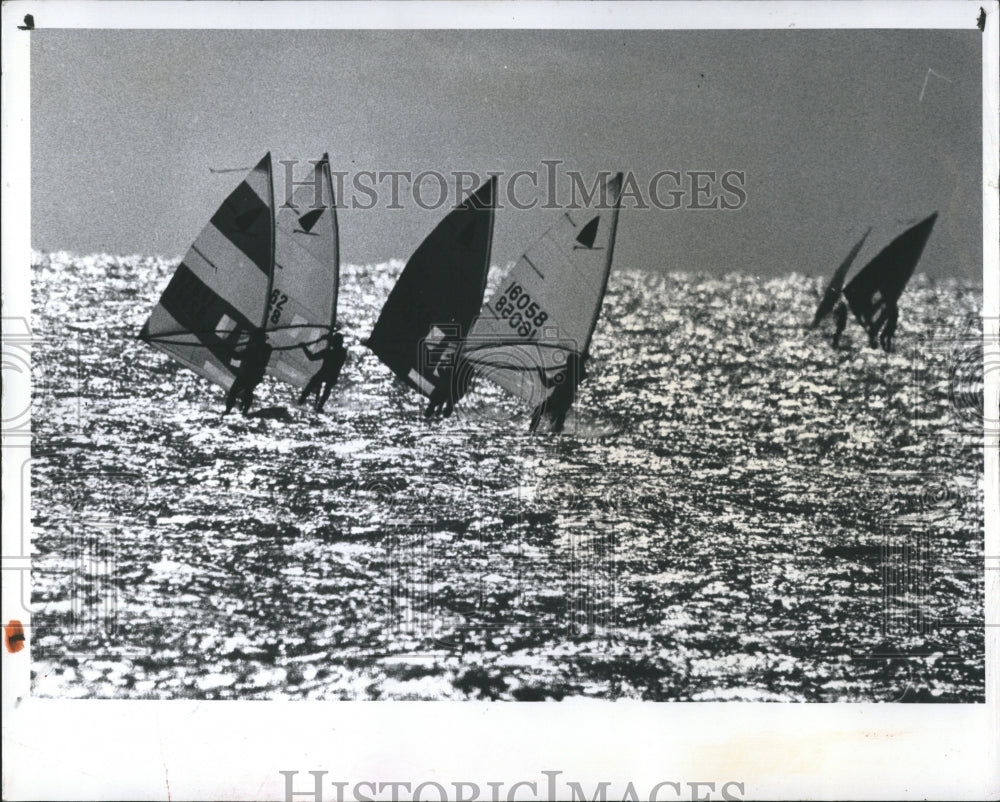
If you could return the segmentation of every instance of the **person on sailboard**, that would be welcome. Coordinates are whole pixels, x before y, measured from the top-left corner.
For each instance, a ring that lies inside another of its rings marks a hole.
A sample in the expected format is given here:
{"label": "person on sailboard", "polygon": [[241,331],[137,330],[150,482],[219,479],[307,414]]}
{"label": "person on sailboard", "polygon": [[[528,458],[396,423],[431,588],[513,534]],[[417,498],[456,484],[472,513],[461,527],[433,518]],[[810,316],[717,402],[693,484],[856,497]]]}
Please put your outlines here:
{"label": "person on sailboard", "polygon": [[832,345],[835,349],[839,348],[840,339],[847,325],[848,313],[847,303],[842,299],[834,309],[834,316],[836,327],[835,332],[833,336]]}
{"label": "person on sailboard", "polygon": [[533,410],[529,430],[535,432],[543,416],[548,416],[551,421],[551,431],[558,434],[563,430],[566,416],[575,399],[575,395],[578,384],[585,378],[586,373],[584,365],[585,359],[573,351],[569,351],[567,357],[565,369],[558,374],[552,382],[545,381],[546,386],[554,387],[548,397]]}
{"label": "person on sailboard", "polygon": [[253,395],[256,388],[263,379],[273,348],[268,342],[266,333],[261,329],[254,329],[246,343],[234,349],[234,355],[240,359],[241,364],[227,396],[225,409],[223,416],[227,415],[235,405],[238,399],[242,398],[241,410],[246,416],[253,402]]}
{"label": "person on sailboard", "polygon": [[424,414],[425,419],[439,416],[447,418],[453,413],[455,405],[465,394],[466,390],[462,380],[462,372],[454,367],[449,366],[439,371],[439,379],[431,393]]}
{"label": "person on sailboard", "polygon": [[898,307],[892,303],[887,321],[880,336],[880,343],[884,351],[887,353],[892,353],[892,341],[898,322]]}
{"label": "person on sailboard", "polygon": [[[892,352],[892,341],[898,322],[898,307],[895,302],[891,302],[882,307],[879,317],[874,320],[869,333],[870,339],[870,344],[873,348],[880,345],[885,353]],[[876,335],[879,340],[875,342]]]}
{"label": "person on sailboard", "polygon": [[453,368],[448,368],[442,373],[440,381],[434,387],[430,394],[428,402],[424,412],[425,419],[439,416],[450,417],[454,410],[455,400],[452,390],[454,373]]}
{"label": "person on sailboard", "polygon": [[326,346],[321,350],[315,353],[310,352],[306,344],[299,345],[311,361],[317,361],[322,360],[320,367],[304,388],[298,400],[298,404],[304,404],[309,395],[315,392],[316,396],[314,407],[314,412],[321,412],[331,392],[339,377],[341,370],[347,359],[347,351],[343,344],[344,338],[341,332],[323,335],[319,342],[326,342]]}
{"label": "person on sailboard", "polygon": [[443,327],[445,332],[444,337],[428,351],[428,364],[436,367],[437,379],[424,412],[425,419],[440,416],[447,418],[453,413],[455,405],[464,394],[464,390],[459,387],[457,367],[454,362],[459,358],[461,339],[455,326]]}

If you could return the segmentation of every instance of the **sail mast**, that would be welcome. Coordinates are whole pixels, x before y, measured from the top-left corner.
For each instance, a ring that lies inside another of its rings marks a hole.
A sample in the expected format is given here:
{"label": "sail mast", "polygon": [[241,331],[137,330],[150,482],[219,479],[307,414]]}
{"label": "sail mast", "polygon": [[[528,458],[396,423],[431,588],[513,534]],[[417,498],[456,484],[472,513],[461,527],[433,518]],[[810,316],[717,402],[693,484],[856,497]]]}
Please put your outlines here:
{"label": "sail mast", "polygon": [[339,293],[340,271],[339,240],[339,230],[336,209],[336,201],[332,179],[329,155],[325,151],[323,155],[324,165],[324,172],[330,192],[330,202],[331,220],[334,248],[335,269],[336,269],[332,299],[330,326],[331,331],[336,327]]}
{"label": "sail mast", "polygon": [[[586,342],[585,351],[589,351],[589,345],[597,324],[608,284],[616,237],[622,190],[623,173],[619,172],[611,182],[611,186],[617,186],[617,192],[612,213],[603,277],[600,294],[600,299],[594,309],[594,313],[589,328]],[[593,237],[591,237],[591,245],[593,245]]]}
{"label": "sail mast", "polygon": [[274,193],[273,170],[271,151],[267,151],[266,158],[270,215],[270,258],[267,289],[264,300],[264,310],[260,327],[263,331],[266,327],[271,305],[271,294],[273,290],[276,256],[276,213]]}

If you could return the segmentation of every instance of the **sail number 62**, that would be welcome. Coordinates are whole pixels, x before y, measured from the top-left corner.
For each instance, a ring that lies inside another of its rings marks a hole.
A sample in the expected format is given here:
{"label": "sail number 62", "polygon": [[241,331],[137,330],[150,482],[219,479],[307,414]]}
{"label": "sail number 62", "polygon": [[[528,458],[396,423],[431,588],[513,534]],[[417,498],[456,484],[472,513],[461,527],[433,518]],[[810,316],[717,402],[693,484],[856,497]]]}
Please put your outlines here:
{"label": "sail number 62", "polygon": [[270,304],[271,310],[269,315],[271,324],[277,324],[280,319],[283,308],[288,299],[287,295],[276,290],[273,290],[270,297]]}

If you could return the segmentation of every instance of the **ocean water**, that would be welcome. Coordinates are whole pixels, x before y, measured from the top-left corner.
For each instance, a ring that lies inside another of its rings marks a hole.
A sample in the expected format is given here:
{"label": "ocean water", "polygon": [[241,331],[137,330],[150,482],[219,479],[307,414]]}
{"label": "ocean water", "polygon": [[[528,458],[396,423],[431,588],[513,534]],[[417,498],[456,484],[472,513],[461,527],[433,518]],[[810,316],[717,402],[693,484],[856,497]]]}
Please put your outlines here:
{"label": "ocean water", "polygon": [[790,274],[773,279],[614,269],[591,351],[590,372],[562,436],[528,434],[528,409],[482,381],[450,421],[424,422],[421,400],[360,345],[403,264],[344,266],[340,298],[351,357],[323,415],[295,406],[293,389],[268,379],[257,393],[260,406],[287,408],[280,418],[220,418],[223,393],[135,338],[176,263],[158,258],[34,254],[33,274],[32,628],[33,693],[41,696],[235,699],[600,699],[979,702],[984,698],[982,363],[978,327],[982,289],[916,276],[903,299],[895,354],[872,351],[852,321],[839,351],[829,348],[829,331],[806,332],[825,277]]}

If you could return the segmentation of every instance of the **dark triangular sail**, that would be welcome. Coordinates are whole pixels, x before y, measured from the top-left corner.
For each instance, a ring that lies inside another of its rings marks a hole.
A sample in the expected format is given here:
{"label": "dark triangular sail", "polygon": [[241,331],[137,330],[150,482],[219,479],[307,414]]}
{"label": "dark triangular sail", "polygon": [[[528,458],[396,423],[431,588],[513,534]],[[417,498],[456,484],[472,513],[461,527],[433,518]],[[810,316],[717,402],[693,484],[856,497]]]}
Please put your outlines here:
{"label": "dark triangular sail", "polygon": [[577,243],[581,246],[589,249],[594,247],[596,237],[601,216],[597,216],[584,226],[579,233],[576,238]]}
{"label": "dark triangular sail", "polygon": [[815,328],[834,308],[841,294],[846,276],[853,262],[871,231],[870,227],[847,255],[834,273],[829,282],[809,328]]}
{"label": "dark triangular sail", "polygon": [[271,156],[267,154],[223,203],[189,249],[143,328],[139,337],[189,368],[227,390],[231,384],[240,363],[232,350],[245,334],[263,325],[273,276],[274,240],[273,188],[271,178]]}
{"label": "dark triangular sail", "polygon": [[390,294],[367,342],[368,347],[407,384],[429,396],[440,380],[433,349],[461,343],[482,305],[490,259],[497,180],[493,177],[444,218],[412,255]]}
{"label": "dark triangular sail", "polygon": [[855,317],[867,328],[871,327],[874,318],[881,308],[895,305],[913,273],[928,240],[937,217],[936,212],[897,237],[856,274],[844,289],[844,295]]}
{"label": "dark triangular sail", "polygon": [[306,233],[311,233],[313,227],[323,214],[325,209],[314,209],[298,217],[298,225],[301,230]]}

